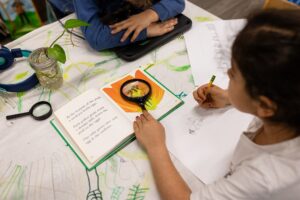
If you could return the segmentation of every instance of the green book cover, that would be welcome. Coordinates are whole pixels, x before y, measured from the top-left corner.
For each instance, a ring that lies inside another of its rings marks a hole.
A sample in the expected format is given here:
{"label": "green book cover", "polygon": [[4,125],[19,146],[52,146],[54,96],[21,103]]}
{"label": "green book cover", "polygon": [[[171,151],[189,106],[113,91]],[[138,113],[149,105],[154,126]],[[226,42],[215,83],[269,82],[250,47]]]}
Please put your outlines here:
{"label": "green book cover", "polygon": [[123,98],[120,93],[120,89],[123,83],[129,80],[136,79],[141,79],[147,82],[150,86],[152,90],[151,94],[145,104],[146,109],[157,119],[160,120],[182,105],[183,101],[176,96],[167,88],[150,74],[140,69],[138,69],[125,76],[99,89],[91,89],[81,94],[63,106],[54,113],[55,119],[51,120],[51,124],[65,142],[70,148],[87,170],[92,170],[123,148],[135,139],[133,131],[132,124],[136,117],[141,114],[142,110],[140,106],[133,102],[128,101]]}

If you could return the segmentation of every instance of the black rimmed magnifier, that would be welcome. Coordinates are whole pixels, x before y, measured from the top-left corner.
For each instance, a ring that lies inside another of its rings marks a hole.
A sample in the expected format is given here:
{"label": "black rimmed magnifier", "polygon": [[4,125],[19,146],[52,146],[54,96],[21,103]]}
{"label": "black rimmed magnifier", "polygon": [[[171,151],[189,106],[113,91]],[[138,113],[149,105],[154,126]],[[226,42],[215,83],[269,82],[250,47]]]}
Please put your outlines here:
{"label": "black rimmed magnifier", "polygon": [[146,102],[150,96],[152,91],[151,86],[148,82],[142,79],[132,79],[128,80],[122,84],[120,90],[121,97],[128,101],[133,102],[139,105],[142,109],[142,110],[146,110],[145,105]]}
{"label": "black rimmed magnifier", "polygon": [[17,114],[13,115],[6,116],[6,119],[9,120],[13,119],[30,115],[36,120],[44,120],[51,116],[52,112],[52,107],[50,103],[45,101],[42,101],[35,103],[28,112],[22,113]]}

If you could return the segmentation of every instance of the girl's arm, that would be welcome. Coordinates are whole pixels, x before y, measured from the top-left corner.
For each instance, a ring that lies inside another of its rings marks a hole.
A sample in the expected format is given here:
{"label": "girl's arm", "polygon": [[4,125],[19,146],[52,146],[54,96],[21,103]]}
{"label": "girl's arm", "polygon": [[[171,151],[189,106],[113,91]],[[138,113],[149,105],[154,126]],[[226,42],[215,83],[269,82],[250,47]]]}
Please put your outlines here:
{"label": "girl's arm", "polygon": [[136,122],[134,124],[134,129],[136,136],[138,140],[145,148],[148,154],[151,165],[156,183],[162,199],[179,200],[188,200],[190,196],[191,191],[174,166],[167,150],[165,143],[165,135],[163,126],[151,116],[148,112],[144,112],[141,116],[137,118]]}
{"label": "girl's arm", "polygon": [[[125,31],[121,31],[115,34],[111,34],[111,30],[109,26],[103,24],[100,20],[100,15],[103,11],[103,8],[100,8],[97,3],[93,0],[74,0],[74,5],[75,9],[78,19],[83,20],[91,25],[87,27],[82,27],[83,34],[90,45],[94,49],[99,51],[105,49],[113,48],[113,47],[126,45],[130,43],[130,40],[126,40],[123,42],[121,42],[121,38]],[[145,29],[141,31],[136,40],[143,40],[147,38],[147,33]]]}
{"label": "girl's arm", "polygon": [[190,199],[191,190],[190,189],[185,182],[178,172],[173,163],[166,148],[165,147],[161,149],[156,149],[154,148],[148,151],[148,154],[152,169],[157,187],[161,196],[165,200],[186,200]]}
{"label": "girl's arm", "polygon": [[[174,166],[171,160],[165,144],[165,132],[163,126],[146,111],[141,116],[137,117],[133,125],[135,134],[138,141],[145,149],[147,151],[157,187],[163,200],[184,200],[188,199],[195,200],[208,200],[215,199],[219,200],[238,199],[270,199],[270,193],[273,189],[280,191],[278,188],[290,187],[288,182],[295,180],[299,177],[295,168],[290,168],[288,173],[281,173],[282,167],[287,169],[286,163],[282,163],[282,159],[276,160],[273,155],[265,154],[260,152],[261,156],[255,154],[251,157],[240,154],[245,151],[243,142],[240,142],[237,147],[238,156],[237,160],[241,159],[242,160],[232,172],[225,177],[218,180],[212,184],[204,185],[195,192],[193,194]],[[295,161],[294,166],[297,166],[297,161]],[[249,144],[246,149],[249,150]],[[194,152],[196,157],[197,152]],[[279,182],[278,180],[283,180]]]}

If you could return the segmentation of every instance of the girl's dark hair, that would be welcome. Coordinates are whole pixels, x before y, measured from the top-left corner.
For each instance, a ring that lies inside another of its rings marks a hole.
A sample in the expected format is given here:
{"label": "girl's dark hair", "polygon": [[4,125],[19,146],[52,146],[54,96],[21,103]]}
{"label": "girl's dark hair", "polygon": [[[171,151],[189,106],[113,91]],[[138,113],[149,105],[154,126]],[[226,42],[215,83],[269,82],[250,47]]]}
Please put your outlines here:
{"label": "girl's dark hair", "polygon": [[276,103],[277,107],[275,115],[269,118],[270,121],[283,123],[293,128],[297,131],[300,131],[300,10],[268,10],[259,12],[249,17],[248,22],[244,29],[239,33],[232,47],[232,57],[245,80],[246,84],[246,89],[252,98],[257,99],[262,95],[267,97]]}

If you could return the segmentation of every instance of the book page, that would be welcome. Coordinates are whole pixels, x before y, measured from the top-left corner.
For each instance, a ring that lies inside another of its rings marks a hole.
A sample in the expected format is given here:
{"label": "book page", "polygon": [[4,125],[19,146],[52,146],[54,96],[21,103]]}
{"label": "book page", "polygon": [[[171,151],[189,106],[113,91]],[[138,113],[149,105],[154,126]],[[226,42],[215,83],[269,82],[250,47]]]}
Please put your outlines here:
{"label": "book page", "polygon": [[72,140],[86,157],[90,163],[94,163],[114,148],[133,132],[132,124],[117,110],[107,100],[104,96],[100,94],[102,92],[95,90],[88,90],[71,101],[55,112],[55,116],[57,120],[65,130]]}
{"label": "book page", "polygon": [[134,121],[136,116],[141,114],[142,110],[140,106],[133,102],[128,101],[123,98],[120,93],[120,89],[123,83],[128,80],[136,78],[144,80],[150,84],[152,91],[151,95],[146,102],[145,106],[148,111],[157,119],[161,118],[164,115],[177,106],[181,105],[182,101],[173,94],[166,88],[163,86],[156,80],[148,74],[141,69],[137,69],[124,77],[114,82],[103,87],[102,90],[110,101],[128,118],[131,122]]}

